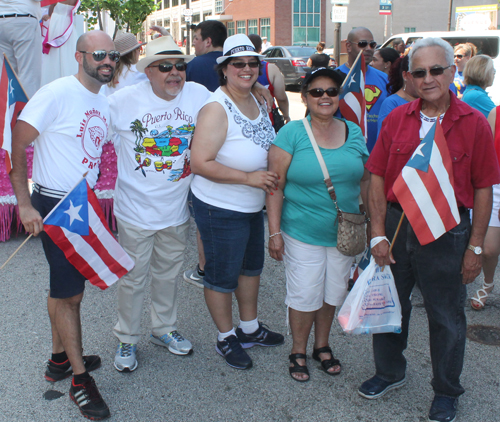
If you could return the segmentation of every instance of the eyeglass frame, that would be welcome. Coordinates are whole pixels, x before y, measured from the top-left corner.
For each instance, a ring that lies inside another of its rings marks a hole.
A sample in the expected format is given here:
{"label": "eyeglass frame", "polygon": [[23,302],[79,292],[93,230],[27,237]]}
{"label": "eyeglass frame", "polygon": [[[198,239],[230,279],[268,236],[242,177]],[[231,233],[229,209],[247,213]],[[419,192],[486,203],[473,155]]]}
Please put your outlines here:
{"label": "eyeglass frame", "polygon": [[[158,68],[158,70],[162,73],[169,73],[173,70],[174,66],[178,72],[184,72],[187,70],[187,66],[188,64],[184,61],[180,62],[178,62],[174,64],[169,62],[164,62],[157,65],[150,65],[146,67],[149,68]],[[162,70],[161,66],[171,66],[169,70]],[[180,65],[184,66],[182,70],[178,69],[179,64]]]}
{"label": "eyeglass frame", "polygon": [[[121,53],[119,51],[115,50],[105,51],[107,50],[96,50],[92,52],[86,51],[79,51],[81,50],[77,51],[80,53],[87,54],[92,54],[94,61],[98,62],[102,62],[107,57],[109,57],[112,62],[118,63],[121,57]],[[96,59],[95,55],[99,53],[105,53],[104,57],[101,59]],[[117,55],[116,59],[112,59],[110,55],[110,54]]]}
{"label": "eyeglass frame", "polygon": [[[443,75],[445,70],[449,68],[454,65],[448,65],[447,67],[437,66],[439,67],[434,67],[430,69],[423,69],[407,72],[411,74],[413,78],[418,79],[422,79],[426,77],[428,72],[431,76],[435,77]],[[414,73],[417,72],[423,72],[425,73],[421,76],[415,76]],[[432,71],[437,71],[438,73],[433,75]]]}

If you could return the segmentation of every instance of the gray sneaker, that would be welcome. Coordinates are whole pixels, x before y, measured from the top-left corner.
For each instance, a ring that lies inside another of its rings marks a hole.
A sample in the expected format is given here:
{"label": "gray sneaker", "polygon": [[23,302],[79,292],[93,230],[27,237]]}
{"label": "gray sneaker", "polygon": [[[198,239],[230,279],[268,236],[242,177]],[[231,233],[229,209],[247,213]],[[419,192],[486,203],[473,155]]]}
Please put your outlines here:
{"label": "gray sneaker", "polygon": [[121,372],[132,372],[137,368],[138,364],[136,357],[137,345],[135,344],[124,343],[120,343],[117,348],[115,356],[114,365],[117,370]]}
{"label": "gray sneaker", "polygon": [[170,352],[177,355],[190,355],[193,351],[191,342],[183,337],[181,334],[176,331],[173,331],[169,333],[162,336],[151,335],[150,340],[153,343],[165,347],[167,347]]}
{"label": "gray sneaker", "polygon": [[200,288],[204,288],[203,281],[204,273],[200,271],[199,265],[198,263],[194,270],[189,270],[184,272],[183,277],[186,282],[191,284]]}

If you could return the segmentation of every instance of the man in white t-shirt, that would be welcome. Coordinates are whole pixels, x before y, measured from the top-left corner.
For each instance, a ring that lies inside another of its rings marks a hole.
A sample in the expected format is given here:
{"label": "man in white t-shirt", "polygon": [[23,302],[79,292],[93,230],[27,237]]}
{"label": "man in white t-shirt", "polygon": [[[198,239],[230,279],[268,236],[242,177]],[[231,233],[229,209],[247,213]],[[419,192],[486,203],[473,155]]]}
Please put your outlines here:
{"label": "man in white t-shirt", "polygon": [[[62,251],[43,230],[43,219],[68,191],[78,183],[84,173],[91,188],[97,180],[102,144],[107,137],[109,118],[109,106],[105,97],[99,93],[101,86],[111,80],[119,56],[110,37],[102,31],[90,31],[78,39],[75,57],[79,65],[78,74],[59,79],[41,88],[26,105],[13,131],[12,152],[13,169],[10,175],[19,206],[20,217],[26,231],[41,236],[44,249],[50,268],[50,291],[47,303],[52,330],[52,356],[48,363],[45,376],[48,381],[55,382],[74,375],[70,390],[70,397],[79,407],[82,414],[89,419],[98,420],[109,416],[110,412],[88,372],[98,368],[102,364],[99,356],[82,356],[80,308],[86,280],[67,259]],[[34,141],[33,176],[34,186],[31,201],[28,189],[25,149]]]}
{"label": "man in white t-shirt", "polygon": [[187,240],[190,214],[188,210],[187,199],[191,179],[190,160],[190,145],[198,113],[211,93],[203,86],[193,82],[186,82],[186,63],[194,57],[184,55],[171,36],[164,36],[148,43],[145,56],[137,65],[137,70],[145,73],[149,80],[123,89],[108,97],[111,115],[111,126],[116,135],[115,146],[118,158],[118,175],[115,190],[114,211],[118,226],[120,244],[136,263],[134,269],[118,281],[118,322],[114,328],[114,333],[120,342],[116,352],[114,366],[119,371],[134,371],[137,367],[136,351],[141,332],[140,325],[146,282],[151,271],[151,309],[152,329],[151,342],[163,346],[176,355],[188,355],[192,353],[192,344],[177,331],[176,323],[177,317],[176,278],[182,266]]}

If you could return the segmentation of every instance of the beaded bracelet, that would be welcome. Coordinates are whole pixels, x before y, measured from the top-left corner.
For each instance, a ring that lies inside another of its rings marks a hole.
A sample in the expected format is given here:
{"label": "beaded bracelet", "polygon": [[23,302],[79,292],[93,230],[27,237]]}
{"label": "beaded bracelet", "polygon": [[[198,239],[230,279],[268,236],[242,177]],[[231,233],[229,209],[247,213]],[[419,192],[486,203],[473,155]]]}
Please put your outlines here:
{"label": "beaded bracelet", "polygon": [[281,235],[282,233],[281,231],[270,235],[269,234],[269,239],[270,239],[278,235]]}

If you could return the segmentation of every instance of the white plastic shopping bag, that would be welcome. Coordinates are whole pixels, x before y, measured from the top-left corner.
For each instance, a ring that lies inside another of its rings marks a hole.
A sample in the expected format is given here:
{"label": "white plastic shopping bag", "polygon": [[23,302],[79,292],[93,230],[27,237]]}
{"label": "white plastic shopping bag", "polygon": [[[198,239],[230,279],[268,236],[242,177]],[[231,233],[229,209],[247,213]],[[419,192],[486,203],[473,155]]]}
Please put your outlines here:
{"label": "white plastic shopping bag", "polygon": [[338,317],[339,322],[344,331],[351,334],[401,333],[401,307],[390,266],[385,266],[383,270],[376,263],[373,257],[371,257],[370,263],[362,273],[357,280],[339,312]]}

